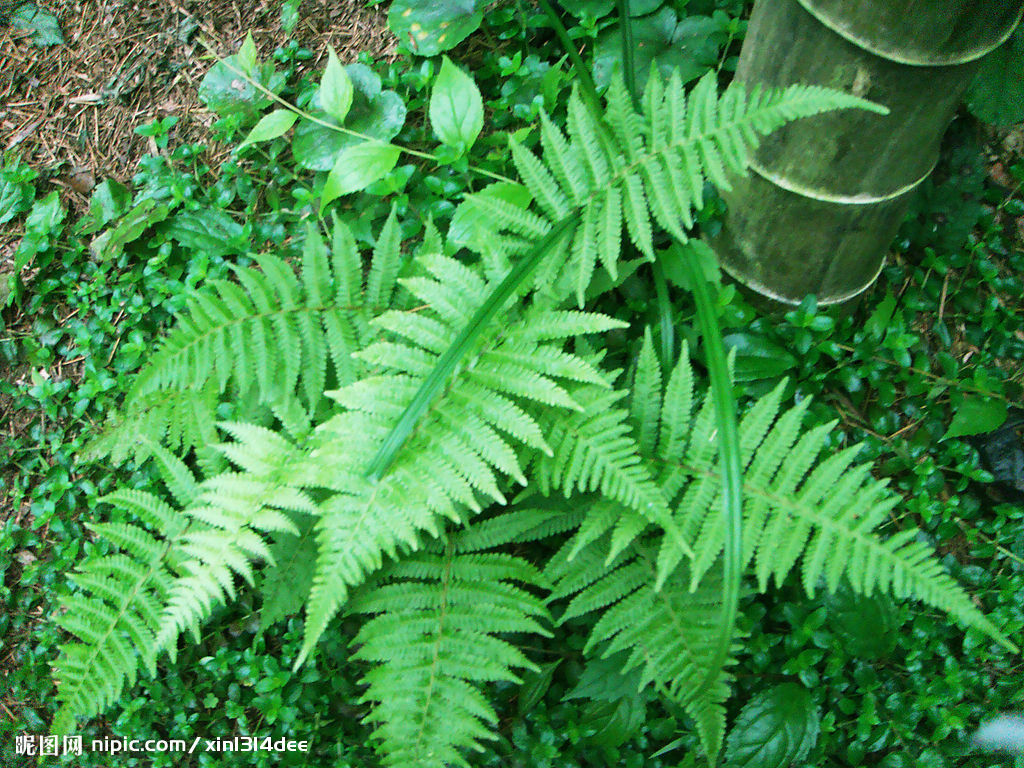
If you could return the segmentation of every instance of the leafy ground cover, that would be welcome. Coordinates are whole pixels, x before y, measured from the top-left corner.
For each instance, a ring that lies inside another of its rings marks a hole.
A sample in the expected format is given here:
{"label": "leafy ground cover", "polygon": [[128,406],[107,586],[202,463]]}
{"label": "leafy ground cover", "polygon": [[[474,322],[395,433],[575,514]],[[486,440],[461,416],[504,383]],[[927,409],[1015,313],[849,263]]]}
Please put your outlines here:
{"label": "leafy ground cover", "polygon": [[[0,176],[0,222],[14,232],[6,259],[26,264],[11,283],[0,339],[0,410],[7,425],[0,469],[0,567],[3,571],[0,756],[5,765],[33,764],[13,751],[16,731],[44,732],[55,709],[49,672],[61,634],[44,619],[54,610],[67,573],[92,544],[84,524],[97,515],[97,498],[120,481],[144,490],[155,482],[147,467],[90,465],[74,458],[120,398],[189,288],[250,262],[254,250],[295,258],[301,219],[317,209],[317,137],[303,145],[282,140],[231,152],[261,113],[256,109],[225,116],[205,135],[166,114],[134,132],[153,148],[131,179],[94,164],[98,184],[77,199],[38,151],[6,154]],[[1024,164],[1012,133],[996,139],[962,117],[948,143],[943,164],[905,224],[885,272],[863,304],[846,316],[807,303],[781,317],[760,315],[731,285],[720,285],[716,297],[727,343],[737,350],[737,396],[762,395],[786,376],[788,401],[814,396],[813,420],[841,419],[847,444],[857,443],[906,498],[891,522],[920,525],[957,579],[970,586],[983,608],[1011,635],[1024,629],[1024,516],[1016,490],[984,468],[970,438],[1021,401],[1024,349],[1022,232]],[[963,635],[942,616],[915,607],[841,593],[809,601],[788,582],[769,595],[743,601],[744,640],[726,759],[733,765],[765,764],[772,734],[785,725],[796,736],[781,763],[812,766],[997,766],[1008,760],[971,753],[968,733],[983,716],[1024,707],[1021,663],[978,634]],[[359,625],[350,618],[339,620],[311,666],[289,672],[302,641],[297,619],[261,625],[261,607],[251,595],[219,615],[173,667],[140,684],[83,734],[210,739],[252,733],[318,739],[313,753],[280,764],[375,765],[354,670],[341,663]],[[463,193],[477,188],[467,164],[509,174],[508,136],[529,137],[541,106],[556,112],[573,80],[542,13],[514,3],[481,16],[479,29],[452,55],[484,92],[488,128],[469,156],[403,163],[356,202],[357,237],[369,244],[394,203],[404,239],[418,235],[427,217],[448,228]],[[540,667],[522,686],[499,686],[501,737],[479,765],[698,765],[695,738],[684,735],[677,751],[649,758],[687,723],[627,679],[582,663],[583,635],[569,622],[553,640],[530,650]],[[430,128],[422,120],[441,61],[410,54],[393,62],[362,58],[367,108],[378,126],[402,106],[396,142],[413,147],[428,143]],[[717,43],[686,61],[700,71],[717,68],[725,80],[742,28],[740,3],[688,3],[683,18],[706,39],[718,12]],[[259,47],[286,99],[305,106],[317,82],[307,63],[324,54],[274,30]],[[635,323],[657,325],[657,297],[644,279],[628,279],[605,311]],[[570,32],[601,54],[608,28],[597,4]],[[679,334],[696,342],[694,309],[680,293],[674,311]],[[609,352],[628,360],[636,355],[637,333],[623,332]],[[178,756],[118,759],[117,765],[183,765]],[[203,754],[193,765],[238,765],[216,754]],[[107,765],[111,757],[88,754],[77,765]],[[217,99],[216,78],[204,80],[206,100]],[[714,227],[713,206],[702,223]]]}

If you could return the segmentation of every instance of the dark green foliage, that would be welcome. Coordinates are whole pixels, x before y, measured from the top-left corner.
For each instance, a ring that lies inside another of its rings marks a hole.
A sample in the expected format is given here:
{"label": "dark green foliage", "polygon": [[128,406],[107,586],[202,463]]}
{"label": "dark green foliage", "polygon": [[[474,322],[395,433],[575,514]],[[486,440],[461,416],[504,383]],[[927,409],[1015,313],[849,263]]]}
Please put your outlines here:
{"label": "dark green foliage", "polygon": [[983,59],[980,69],[966,95],[967,106],[975,116],[986,122],[998,125],[1011,125],[1024,119],[1024,42],[1024,33],[1019,28],[1005,43]]}

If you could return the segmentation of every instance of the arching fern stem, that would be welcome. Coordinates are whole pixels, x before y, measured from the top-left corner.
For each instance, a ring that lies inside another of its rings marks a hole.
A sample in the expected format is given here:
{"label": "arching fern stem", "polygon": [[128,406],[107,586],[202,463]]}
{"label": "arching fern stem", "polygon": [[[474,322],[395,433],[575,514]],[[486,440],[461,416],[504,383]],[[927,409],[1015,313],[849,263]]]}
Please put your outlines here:
{"label": "arching fern stem", "polygon": [[711,686],[728,657],[736,620],[742,571],[742,469],[736,406],[733,396],[725,349],[713,302],[706,279],[694,256],[680,253],[677,245],[671,250],[680,257],[693,290],[709,373],[711,394],[714,402],[723,482],[723,512],[725,519],[724,567],[721,621],[719,640],[713,662],[709,666],[702,683],[691,695],[696,695]]}
{"label": "arching fern stem", "polygon": [[[692,251],[688,255],[681,254],[694,297],[709,371],[711,394],[714,402],[718,435],[721,470],[723,477],[723,512],[725,524],[722,597],[718,642],[714,656],[701,682],[690,695],[695,697],[712,686],[729,656],[736,621],[742,573],[742,470],[737,413],[722,335],[706,279]],[[633,41],[629,0],[617,0],[620,23],[625,82],[634,104],[638,103],[633,52]],[[664,273],[660,263],[656,262],[654,272],[662,332],[663,366],[672,367],[671,312]]]}

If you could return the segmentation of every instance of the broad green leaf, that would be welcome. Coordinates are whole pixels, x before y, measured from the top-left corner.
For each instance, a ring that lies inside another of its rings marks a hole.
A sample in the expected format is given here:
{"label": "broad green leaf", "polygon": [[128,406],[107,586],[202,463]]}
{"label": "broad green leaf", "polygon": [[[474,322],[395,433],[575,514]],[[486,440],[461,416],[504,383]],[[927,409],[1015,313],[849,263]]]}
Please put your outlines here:
{"label": "broad green leaf", "polygon": [[421,0],[394,0],[389,11],[388,20],[389,27],[401,43],[418,55],[433,56],[454,47],[479,27],[483,17],[482,6],[486,3],[476,0],[432,0],[428,3]]}
{"label": "broad green leaf", "polygon": [[[394,91],[382,90],[380,77],[366,66],[352,63],[344,68],[354,87],[352,104],[345,121],[345,128],[352,132],[385,142],[394,138],[404,125],[406,113],[405,103]],[[364,138],[347,133],[301,118],[294,128],[292,150],[298,165],[311,170],[330,171],[341,152],[364,142]],[[307,110],[315,117],[334,126],[341,125],[324,110],[319,89]]]}
{"label": "broad green leaf", "polygon": [[[717,65],[720,46],[728,39],[717,22],[706,16],[688,16],[680,20],[671,8],[665,7],[655,13],[631,20],[634,43],[634,69],[636,73],[638,91],[642,92],[653,60],[657,65],[663,77],[666,81],[677,67],[683,83],[697,79]],[[621,67],[621,42],[619,26],[615,25],[600,34],[596,43],[593,71],[595,83],[601,88],[608,85],[615,70]]]}
{"label": "broad green leaf", "polygon": [[393,145],[375,142],[366,142],[344,151],[335,164],[327,179],[322,193],[320,209],[321,213],[330,202],[340,196],[360,190],[381,178],[392,170],[398,161],[401,150]]}
{"label": "broad green leaf", "polygon": [[480,92],[472,78],[457,67],[445,55],[431,94],[429,105],[429,117],[434,133],[442,142],[465,152],[473,145],[483,126],[483,104]]}
{"label": "broad green leaf", "polygon": [[277,109],[261,118],[239,146],[239,149],[247,145],[270,140],[280,137],[290,129],[298,117],[297,113],[287,109]]}
{"label": "broad green leaf", "polygon": [[573,688],[562,697],[566,700],[583,699],[602,701],[615,701],[626,696],[635,695],[640,690],[642,681],[640,668],[636,667],[627,672],[622,671],[629,654],[624,652],[619,652],[607,657],[595,656],[587,659],[581,675]]}
{"label": "broad green leaf", "polygon": [[252,75],[258,63],[256,47],[250,30],[237,53],[237,58],[241,71],[247,75]]}
{"label": "broad green leaf", "polygon": [[25,3],[20,5],[10,18],[10,24],[13,29],[32,33],[31,42],[38,47],[45,47],[53,45],[61,45],[65,43],[57,18],[52,14],[39,9],[34,3]]}
{"label": "broad green leaf", "polygon": [[202,252],[212,256],[223,256],[233,253],[243,253],[248,247],[248,242],[242,225],[237,223],[225,212],[210,208],[180,213],[173,218],[166,229],[167,235],[192,251]]}
{"label": "broad green leaf", "polygon": [[481,197],[493,197],[523,209],[527,208],[532,198],[526,187],[522,184],[506,182],[496,182],[489,185],[479,192],[467,195],[455,210],[448,232],[448,242],[461,246],[477,247],[478,238],[486,235],[491,229],[490,216],[474,201]]}
{"label": "broad green leaf", "polygon": [[0,178],[0,224],[6,223],[30,208],[33,200],[34,190],[32,184],[22,181],[17,181],[12,178]]}
{"label": "broad green leaf", "polygon": [[90,198],[90,204],[88,212],[76,224],[74,229],[79,234],[86,235],[95,233],[122,214],[131,206],[131,193],[125,186],[116,181],[108,179],[97,185]]}
{"label": "broad green leaf", "polygon": [[[199,86],[198,95],[207,106],[221,117],[237,117],[245,124],[255,123],[273,101],[244,77],[234,70],[242,71],[243,67],[237,55],[228,57],[211,68]],[[284,75],[276,71],[270,62],[256,67],[250,75],[251,79],[273,93],[279,93],[285,84]]]}
{"label": "broad green leaf", "polygon": [[1024,30],[1020,27],[1013,36],[1003,45],[983,58],[979,70],[966,94],[966,103],[970,111],[979,119],[995,125],[1008,125],[1024,121]]}
{"label": "broad green leaf", "polygon": [[826,598],[827,622],[835,636],[842,638],[844,649],[853,656],[868,661],[886,656],[894,649],[898,638],[897,631],[899,626],[898,613],[888,593],[876,592],[870,595],[859,595],[844,583],[840,589]]}
{"label": "broad green leaf", "polygon": [[98,259],[114,259],[122,252],[124,245],[137,239],[151,226],[164,220],[168,217],[170,209],[166,203],[157,201],[151,198],[146,198],[132,208],[115,226],[101,234],[90,243],[90,252]]}
{"label": "broad green leaf", "polygon": [[893,294],[889,291],[884,299],[880,302],[864,325],[865,332],[877,338],[881,338],[885,336],[889,328],[896,306],[896,300]]}
{"label": "broad green leaf", "polygon": [[53,191],[44,198],[34,203],[26,219],[25,226],[25,234],[14,254],[14,272],[17,273],[28,264],[36,254],[49,248],[61,231],[66,212],[61,203],[57,192]]}
{"label": "broad green leaf", "polygon": [[734,381],[753,381],[778,377],[797,366],[797,359],[785,349],[754,333],[738,332],[723,337],[723,341],[728,351],[735,351],[735,359],[733,377]]}
{"label": "broad green leaf", "polygon": [[795,683],[784,683],[759,693],[742,708],[726,740],[726,768],[786,768],[801,761],[816,743],[820,729],[820,715],[808,689]]}
{"label": "broad green leaf", "polygon": [[649,689],[643,688],[640,667],[635,667],[624,674],[623,667],[629,655],[624,652],[620,652],[604,658],[597,656],[587,659],[582,674],[574,688],[564,696],[564,700],[585,699],[589,703],[583,708],[582,723],[594,731],[592,738],[595,743],[612,748],[617,747],[637,733],[645,720],[648,700],[652,697]]}
{"label": "broad green leaf", "polygon": [[590,738],[595,744],[608,748],[617,748],[637,734],[645,722],[647,714],[646,702],[638,696],[630,696],[611,702],[591,702],[587,704],[580,719],[580,725],[593,732]]}
{"label": "broad green leaf", "polygon": [[716,286],[721,284],[721,277],[717,254],[713,249],[701,240],[691,240],[683,244],[676,244],[671,248],[658,253],[658,258],[661,263],[668,281],[681,288],[688,291],[693,290],[683,258],[693,259],[699,266],[701,273],[706,281]]}
{"label": "broad green leaf", "polygon": [[333,48],[328,46],[328,61],[321,80],[319,95],[321,103],[326,113],[339,123],[344,123],[352,104],[354,88],[351,78],[341,64]]}
{"label": "broad green leaf", "polygon": [[1005,422],[1008,415],[1007,401],[1001,399],[976,395],[963,397],[960,403],[954,405],[954,416],[949,428],[943,436],[942,440],[959,437],[970,436],[989,432],[998,428]]}

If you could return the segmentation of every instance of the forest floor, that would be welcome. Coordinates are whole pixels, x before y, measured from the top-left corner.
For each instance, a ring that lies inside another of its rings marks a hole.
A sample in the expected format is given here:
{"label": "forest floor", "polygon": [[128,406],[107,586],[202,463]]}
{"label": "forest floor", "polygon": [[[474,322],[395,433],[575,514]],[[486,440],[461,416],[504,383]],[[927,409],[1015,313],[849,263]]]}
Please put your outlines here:
{"label": "forest floor", "polygon": [[[153,138],[136,134],[134,128],[171,116],[176,117],[175,142],[207,142],[209,125],[216,119],[198,100],[197,88],[215,58],[234,54],[249,31],[263,57],[290,38],[316,54],[304,68],[321,70],[330,44],[346,62],[364,50],[379,59],[392,56],[396,45],[381,7],[367,8],[361,0],[303,0],[299,22],[289,36],[280,25],[281,0],[39,0],[40,11],[56,15],[65,43],[43,47],[34,46],[29,33],[0,24],[0,152],[17,151],[21,158],[40,173],[39,185],[60,187],[62,202],[76,215],[85,211],[92,188],[106,178],[129,184],[141,157],[158,151]],[[10,257],[22,234],[13,227],[0,234],[0,266]],[[211,168],[219,165],[215,156],[207,159]],[[0,19],[6,2],[0,0]]]}

